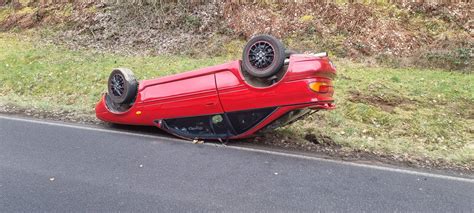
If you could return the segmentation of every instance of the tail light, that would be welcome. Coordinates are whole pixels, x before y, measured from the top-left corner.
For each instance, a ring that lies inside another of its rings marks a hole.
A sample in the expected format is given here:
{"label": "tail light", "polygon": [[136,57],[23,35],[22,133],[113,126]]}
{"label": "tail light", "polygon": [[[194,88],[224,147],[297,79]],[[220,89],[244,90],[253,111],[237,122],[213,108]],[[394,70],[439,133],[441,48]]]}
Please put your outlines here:
{"label": "tail light", "polygon": [[309,87],[312,91],[320,93],[327,93],[332,91],[333,89],[333,87],[331,83],[329,82],[321,82],[317,81],[319,82],[313,82],[309,84]]}

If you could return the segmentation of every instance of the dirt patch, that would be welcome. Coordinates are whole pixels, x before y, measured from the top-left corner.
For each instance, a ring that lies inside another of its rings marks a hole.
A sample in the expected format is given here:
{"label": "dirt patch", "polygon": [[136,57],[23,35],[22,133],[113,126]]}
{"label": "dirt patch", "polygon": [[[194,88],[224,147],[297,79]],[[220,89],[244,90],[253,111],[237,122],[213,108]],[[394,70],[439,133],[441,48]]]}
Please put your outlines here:
{"label": "dirt patch", "polygon": [[256,137],[244,140],[248,143],[263,144],[277,147],[281,147],[287,149],[310,151],[315,152],[332,153],[336,153],[341,150],[341,146],[337,144],[328,136],[320,134],[311,134],[313,133],[306,134],[304,138],[297,137],[291,134],[284,134],[280,132],[276,131],[271,132],[261,133],[256,136]]}
{"label": "dirt patch", "polygon": [[324,135],[320,134],[318,135],[311,133],[304,135],[304,139],[314,144],[321,145],[330,146],[336,148],[341,148],[341,146],[339,144],[335,143],[333,139],[331,137]]}
{"label": "dirt patch", "polygon": [[380,107],[383,110],[387,112],[393,112],[394,108],[403,104],[405,104],[409,103],[409,101],[395,96],[386,96],[374,94],[368,95],[369,94],[364,94],[359,91],[357,91],[351,90],[349,95],[348,100],[355,103],[362,103],[369,104]]}

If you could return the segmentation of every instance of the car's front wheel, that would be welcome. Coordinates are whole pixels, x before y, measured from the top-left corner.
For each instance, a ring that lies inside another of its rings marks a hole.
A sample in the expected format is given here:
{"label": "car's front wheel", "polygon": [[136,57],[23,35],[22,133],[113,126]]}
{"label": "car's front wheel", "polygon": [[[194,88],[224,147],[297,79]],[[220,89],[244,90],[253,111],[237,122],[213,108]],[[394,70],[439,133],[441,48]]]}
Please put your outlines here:
{"label": "car's front wheel", "polygon": [[113,102],[117,104],[127,104],[132,103],[136,95],[138,87],[138,83],[132,71],[128,69],[124,68],[115,68],[111,73],[108,80],[108,94]]}

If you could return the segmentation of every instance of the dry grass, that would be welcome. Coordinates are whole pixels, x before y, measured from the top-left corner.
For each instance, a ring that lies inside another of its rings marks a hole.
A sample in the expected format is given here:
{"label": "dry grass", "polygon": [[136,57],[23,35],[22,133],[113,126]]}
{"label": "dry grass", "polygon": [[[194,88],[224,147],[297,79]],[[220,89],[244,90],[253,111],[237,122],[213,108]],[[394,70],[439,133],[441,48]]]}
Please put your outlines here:
{"label": "dry grass", "polygon": [[255,2],[231,1],[210,3],[200,2],[162,1],[150,0],[118,1],[75,1],[71,3],[47,4],[26,4],[29,6],[13,10],[9,7],[0,8],[0,30],[19,30],[39,27],[44,31],[45,26],[55,29],[46,35],[45,39],[77,49],[82,47],[98,49],[108,52],[149,55],[154,54],[182,54],[196,56],[216,56],[224,54],[221,44],[240,39],[244,40],[258,33],[269,33],[283,39],[290,48],[301,51],[327,51],[332,55],[361,62],[367,61],[397,67],[420,67],[439,68],[472,72],[474,42],[470,36],[473,4],[462,3],[443,5],[415,3],[393,4],[382,1],[352,3],[347,4],[343,1],[330,2],[284,3],[276,1],[259,1]]}

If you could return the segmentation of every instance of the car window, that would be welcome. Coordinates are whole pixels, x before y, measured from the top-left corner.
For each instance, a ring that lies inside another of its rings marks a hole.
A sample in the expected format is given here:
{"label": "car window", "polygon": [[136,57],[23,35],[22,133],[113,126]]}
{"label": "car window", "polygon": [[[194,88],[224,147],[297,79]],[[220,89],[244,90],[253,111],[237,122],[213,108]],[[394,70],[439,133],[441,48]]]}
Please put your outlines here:
{"label": "car window", "polygon": [[306,108],[304,109],[298,109],[288,112],[284,115],[279,118],[268,125],[263,129],[261,130],[264,131],[273,130],[279,127],[285,126],[288,125],[302,117],[308,115],[311,111],[311,109]]}
{"label": "car window", "polygon": [[233,127],[237,134],[241,134],[250,129],[259,123],[265,118],[272,113],[275,109],[276,108],[266,108],[262,109],[259,109],[242,111],[226,113]]}
{"label": "car window", "polygon": [[165,119],[164,121],[167,129],[181,136],[195,138],[193,137],[202,138],[225,138],[232,135],[228,123],[223,115],[218,114],[216,115],[211,115],[191,117],[170,119]]}
{"label": "car window", "polygon": [[227,135],[225,134],[231,135],[231,131],[227,121],[225,119],[223,115],[217,114],[219,115],[215,115],[211,116],[211,126],[213,130],[216,135]]}

